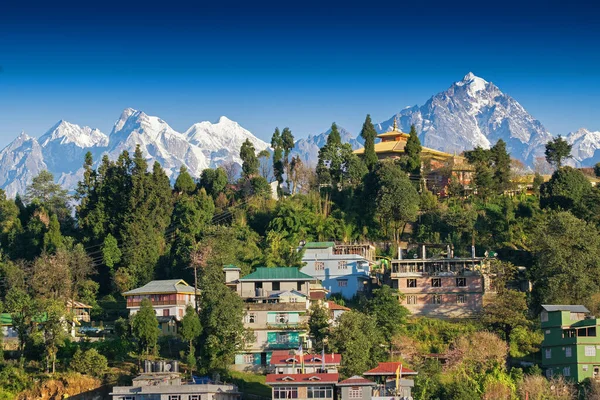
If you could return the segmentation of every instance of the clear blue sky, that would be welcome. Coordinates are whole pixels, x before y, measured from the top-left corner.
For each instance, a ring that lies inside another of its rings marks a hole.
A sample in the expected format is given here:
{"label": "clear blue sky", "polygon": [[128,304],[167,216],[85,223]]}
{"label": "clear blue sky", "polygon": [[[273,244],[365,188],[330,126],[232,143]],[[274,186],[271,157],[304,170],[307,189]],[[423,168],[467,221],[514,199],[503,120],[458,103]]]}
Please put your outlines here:
{"label": "clear blue sky", "polygon": [[60,119],[98,128],[108,134],[123,108],[132,107],[161,117],[179,131],[200,120],[216,121],[221,114],[235,120],[265,140],[269,138],[275,126],[289,126],[297,137],[323,132],[333,121],[357,133],[367,112],[378,122],[407,106],[422,103],[470,71],[496,84],[518,101],[554,134],[563,134],[581,127],[600,131],[600,20],[597,6],[575,1],[465,2],[435,1],[385,4],[372,1],[354,5],[348,1],[311,1],[241,2],[227,1],[163,2],[159,5],[132,1],[110,2],[61,1],[40,3],[23,1],[0,5],[0,144],[2,148],[22,130],[38,137]]}

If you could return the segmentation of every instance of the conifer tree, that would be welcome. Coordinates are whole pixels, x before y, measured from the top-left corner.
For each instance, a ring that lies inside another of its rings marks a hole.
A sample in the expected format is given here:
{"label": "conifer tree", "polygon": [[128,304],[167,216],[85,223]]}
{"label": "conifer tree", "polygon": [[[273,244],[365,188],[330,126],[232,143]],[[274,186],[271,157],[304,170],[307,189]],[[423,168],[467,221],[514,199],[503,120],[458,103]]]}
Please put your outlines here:
{"label": "conifer tree", "polygon": [[364,151],[363,160],[369,171],[373,170],[378,161],[377,155],[375,151],[375,145],[376,131],[369,114],[367,114],[366,118],[361,131],[360,134],[364,141]]}
{"label": "conifer tree", "polygon": [[560,134],[559,136],[550,141],[546,144],[545,155],[548,162],[556,168],[558,169],[562,167],[563,160],[571,157],[571,153],[572,147]]}
{"label": "conifer tree", "polygon": [[177,179],[174,186],[175,191],[181,194],[191,194],[195,190],[196,186],[192,177],[188,172],[186,167],[182,165]]}
{"label": "conifer tree", "polygon": [[54,213],[50,218],[48,230],[44,235],[44,250],[50,254],[54,254],[59,249],[63,248],[63,237],[60,231],[60,225],[57,217]]}
{"label": "conifer tree", "polygon": [[281,185],[283,182],[284,169],[283,160],[283,144],[280,132],[276,127],[272,137],[271,146],[274,150],[273,157],[273,172],[276,179],[278,183],[278,188],[279,196],[281,193]]}
{"label": "conifer tree", "polygon": [[247,138],[242,145],[240,151],[240,157],[242,160],[242,178],[247,180],[258,174],[259,161],[256,155],[254,146]]}
{"label": "conifer tree", "polygon": [[184,317],[182,318],[180,334],[185,341],[189,344],[187,361],[192,373],[196,364],[195,355],[195,351],[193,343],[200,335],[202,330],[199,317],[196,311],[192,305],[187,305]]}
{"label": "conifer tree", "polygon": [[201,188],[204,188],[209,195],[215,200],[216,200],[219,195],[223,194],[228,182],[227,173],[220,167],[215,169],[207,169],[203,170],[201,176],[199,184]]}
{"label": "conifer tree", "polygon": [[421,170],[421,160],[420,155],[422,148],[421,144],[419,139],[414,125],[411,125],[410,135],[405,146],[405,153],[404,170],[408,173],[412,175],[420,176]]}
{"label": "conifer tree", "polygon": [[286,176],[286,180],[287,188],[288,192],[290,192],[290,174],[291,176],[290,168],[290,164],[289,155],[294,146],[294,138],[291,131],[288,127],[285,127],[282,132],[281,137],[281,143],[284,153],[283,164]]}
{"label": "conifer tree", "polygon": [[149,299],[142,299],[139,311],[132,317],[131,324],[133,337],[137,339],[141,355],[149,355],[155,350],[160,332],[156,315],[151,302]]}

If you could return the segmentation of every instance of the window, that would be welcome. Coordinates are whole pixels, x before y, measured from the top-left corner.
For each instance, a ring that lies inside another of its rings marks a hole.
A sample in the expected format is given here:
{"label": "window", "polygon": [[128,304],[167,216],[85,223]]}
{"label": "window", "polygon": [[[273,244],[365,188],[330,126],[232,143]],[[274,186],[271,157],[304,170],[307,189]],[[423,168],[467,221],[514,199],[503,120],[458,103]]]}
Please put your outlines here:
{"label": "window", "polygon": [[201,396],[199,395],[190,395],[189,398],[189,400],[201,400]]}
{"label": "window", "polygon": [[347,287],[348,285],[348,280],[344,280],[346,279],[342,280],[338,280],[338,287]]}
{"label": "window", "polygon": [[588,371],[588,365],[583,365],[582,367],[582,371]]}
{"label": "window", "polygon": [[431,282],[431,286],[434,287],[441,287],[441,278],[432,278]]}
{"label": "window", "polygon": [[570,347],[566,347],[565,350],[565,357],[571,357],[572,355],[572,348]]}
{"label": "window", "polygon": [[432,296],[432,304],[436,304],[438,305],[442,303],[442,299],[441,295],[437,294],[436,294]]}
{"label": "window", "polygon": [[361,387],[352,387],[350,388],[348,393],[349,393],[348,397],[351,399],[358,399],[362,398],[362,391]]}
{"label": "window", "polygon": [[466,278],[462,277],[464,278],[456,278],[456,286],[459,287],[466,287]]}
{"label": "window", "polygon": [[287,324],[289,320],[289,315],[286,313],[279,313],[277,314],[275,319],[276,323],[283,324]]}
{"label": "window", "polygon": [[417,280],[415,279],[407,279],[407,287],[413,288],[417,287]]}
{"label": "window", "polygon": [[183,308],[180,308],[178,311],[180,319],[181,318],[184,316],[184,312]]}
{"label": "window", "polygon": [[251,353],[247,353],[249,354],[244,354],[243,357],[244,364],[253,364],[254,362],[254,355]]}
{"label": "window", "polygon": [[289,300],[290,303],[297,303],[297,300],[299,300],[295,297],[290,297]]}
{"label": "window", "polygon": [[317,261],[316,263],[315,261],[315,269],[316,271],[320,271],[324,270],[324,262]]}
{"label": "window", "polygon": [[121,400],[135,400],[135,396],[127,396],[123,397],[118,398]]}
{"label": "window", "polygon": [[575,321],[581,320],[585,319],[585,313],[579,313],[571,312],[570,315],[570,320]]}
{"label": "window", "polygon": [[331,386],[321,386],[317,387],[309,386],[307,389],[307,398],[321,399],[322,398],[332,398],[333,396],[333,390]]}
{"label": "window", "polygon": [[417,304],[417,296],[411,295],[409,296],[407,296],[407,304]]}
{"label": "window", "polygon": [[168,400],[181,400],[181,396],[179,395],[169,395]]}
{"label": "window", "polygon": [[276,343],[282,344],[286,344],[290,342],[290,337],[288,333],[278,333],[276,337]]}
{"label": "window", "polygon": [[272,290],[275,291],[279,291],[280,289],[280,282],[273,282],[272,285]]}
{"label": "window", "polygon": [[339,261],[338,264],[338,269],[345,269],[343,270],[347,269],[347,265],[346,261]]}
{"label": "window", "polygon": [[457,297],[457,304],[465,304],[466,302],[466,295],[462,294],[458,294]]}
{"label": "window", "polygon": [[246,323],[255,323],[256,321],[256,313],[252,313],[247,313],[245,317]]}
{"label": "window", "polygon": [[302,284],[303,286],[302,282],[297,282],[297,291],[302,291]]}
{"label": "window", "polygon": [[163,309],[163,316],[170,316],[170,310],[168,309]]}
{"label": "window", "polygon": [[548,313],[546,311],[542,311],[541,316],[541,322],[548,322]]}
{"label": "window", "polygon": [[275,387],[273,390],[273,398],[276,399],[294,399],[298,398],[298,388],[296,387]]}
{"label": "window", "polygon": [[596,356],[596,347],[594,346],[585,346],[585,356]]}
{"label": "window", "polygon": [[576,330],[574,329],[564,329],[562,332],[562,338],[571,338],[576,336]]}
{"label": "window", "polygon": [[553,376],[553,372],[552,369],[548,369],[547,371],[546,369],[546,376],[547,378],[551,378]]}
{"label": "window", "polygon": [[545,358],[547,359],[551,359],[552,355],[551,353],[551,349],[546,349],[545,352]]}
{"label": "window", "polygon": [[570,376],[570,367],[564,367],[563,370],[563,376],[568,377]]}

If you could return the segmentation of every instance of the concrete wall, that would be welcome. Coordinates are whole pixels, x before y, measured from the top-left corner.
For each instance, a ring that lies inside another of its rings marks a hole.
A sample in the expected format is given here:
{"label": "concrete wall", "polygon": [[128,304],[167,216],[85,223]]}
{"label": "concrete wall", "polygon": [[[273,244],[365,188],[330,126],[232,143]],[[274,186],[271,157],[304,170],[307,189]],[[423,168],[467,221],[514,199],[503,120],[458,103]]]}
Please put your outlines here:
{"label": "concrete wall", "polygon": [[[339,255],[333,255],[330,249],[307,249],[302,260],[306,264],[300,271],[322,281],[322,285],[333,293],[338,293],[347,298],[351,298],[359,291],[364,289],[363,282],[369,278],[369,269],[368,262],[361,256],[349,254]],[[341,286],[337,283],[340,279],[347,280],[347,286]],[[316,263],[323,263],[323,269],[316,269]]]}

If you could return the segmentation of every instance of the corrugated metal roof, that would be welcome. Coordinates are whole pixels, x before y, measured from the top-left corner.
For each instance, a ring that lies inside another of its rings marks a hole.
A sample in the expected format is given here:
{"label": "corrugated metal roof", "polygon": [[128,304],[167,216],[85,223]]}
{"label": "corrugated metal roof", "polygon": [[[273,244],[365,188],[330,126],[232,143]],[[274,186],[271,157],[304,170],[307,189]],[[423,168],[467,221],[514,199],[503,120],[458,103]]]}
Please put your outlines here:
{"label": "corrugated metal roof", "polygon": [[338,383],[337,386],[374,386],[377,384],[376,383],[360,376],[356,375],[353,376],[345,380]]}
{"label": "corrugated metal roof", "polygon": [[339,379],[339,374],[335,373],[316,373],[312,374],[268,374],[266,377],[266,384],[270,385],[315,384],[336,384]]}
{"label": "corrugated metal roof", "polygon": [[363,375],[371,375],[380,376],[391,375],[395,375],[397,370],[400,365],[401,367],[401,375],[416,375],[416,372],[403,366],[401,362],[379,362],[377,367],[370,370],[364,373]]}
{"label": "corrugated metal roof", "polygon": [[158,280],[152,281],[141,287],[123,293],[124,296],[142,294],[151,294],[174,293],[188,293],[192,294],[195,292],[194,287],[187,284],[184,280],[180,279],[175,279],[171,280]]}
{"label": "corrugated metal roof", "polygon": [[581,305],[542,305],[542,307],[545,311],[549,312],[556,311],[566,311],[580,313],[588,313],[590,312],[585,306]]}
{"label": "corrugated metal roof", "polygon": [[298,267],[275,267],[271,268],[263,267],[259,267],[252,273],[239,279],[242,281],[251,281],[274,280],[304,281],[309,281],[314,280],[314,278],[301,272]]}
{"label": "corrugated metal roof", "polygon": [[311,249],[318,249],[334,247],[335,246],[335,242],[307,242],[304,246],[304,248]]}

